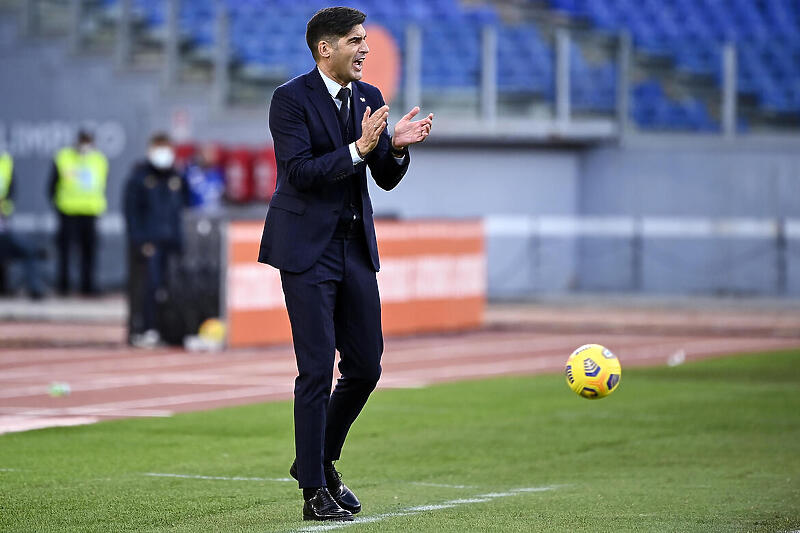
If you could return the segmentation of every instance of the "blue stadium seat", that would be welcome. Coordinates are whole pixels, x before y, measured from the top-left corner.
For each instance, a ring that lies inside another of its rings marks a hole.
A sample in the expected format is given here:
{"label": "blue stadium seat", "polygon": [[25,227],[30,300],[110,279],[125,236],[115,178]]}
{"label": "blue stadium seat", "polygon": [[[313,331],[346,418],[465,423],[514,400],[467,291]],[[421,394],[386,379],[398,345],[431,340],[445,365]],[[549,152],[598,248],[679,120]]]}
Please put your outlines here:
{"label": "blue stadium seat", "polygon": [[613,112],[616,104],[615,90],[616,86],[616,66],[610,62],[598,65],[591,65],[586,62],[578,46],[573,44],[570,49],[570,88],[571,106],[576,110],[608,113]]}
{"label": "blue stadium seat", "polygon": [[547,97],[552,99],[554,86],[553,75],[553,49],[543,41],[534,26],[527,26],[506,27],[498,32],[498,89],[500,93],[532,93]]}
{"label": "blue stadium seat", "polygon": [[719,131],[719,124],[711,118],[704,103],[695,98],[689,98],[679,101],[669,99],[658,82],[654,80],[646,80],[636,85],[633,90],[633,108],[632,113],[634,121],[638,126],[648,129],[708,131]]}

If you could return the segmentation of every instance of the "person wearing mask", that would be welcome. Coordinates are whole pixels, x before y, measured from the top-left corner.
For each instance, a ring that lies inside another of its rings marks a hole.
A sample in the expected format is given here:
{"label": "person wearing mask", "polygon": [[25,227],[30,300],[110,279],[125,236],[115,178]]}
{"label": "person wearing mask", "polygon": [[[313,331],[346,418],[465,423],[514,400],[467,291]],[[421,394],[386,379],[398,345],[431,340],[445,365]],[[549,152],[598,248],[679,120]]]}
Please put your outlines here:
{"label": "person wearing mask", "polygon": [[31,299],[38,300],[44,297],[45,291],[38,260],[44,256],[27,242],[12,232],[8,221],[14,210],[13,196],[14,192],[14,173],[13,158],[6,152],[0,150],[0,264],[4,268],[9,260],[23,260],[25,282],[27,293]]}
{"label": "person wearing mask", "polygon": [[166,298],[165,278],[170,261],[180,253],[182,246],[181,218],[183,209],[188,203],[188,190],[184,180],[174,168],[175,152],[169,136],[164,133],[155,133],[149,142],[146,160],[135,164],[125,187],[123,201],[130,269],[128,286],[129,314],[129,344],[140,347],[153,347],[161,344],[161,336],[157,328],[158,304]]}
{"label": "person wearing mask", "polygon": [[58,216],[57,246],[58,250],[58,292],[64,296],[70,291],[70,252],[73,245],[78,245],[80,249],[81,264],[80,287],[83,295],[92,295],[98,293],[94,278],[97,240],[97,220],[105,211],[107,206],[106,193],[108,162],[105,156],[95,148],[93,135],[84,129],[78,133],[76,145],[59,150],[55,156],[50,178],[49,195]]}

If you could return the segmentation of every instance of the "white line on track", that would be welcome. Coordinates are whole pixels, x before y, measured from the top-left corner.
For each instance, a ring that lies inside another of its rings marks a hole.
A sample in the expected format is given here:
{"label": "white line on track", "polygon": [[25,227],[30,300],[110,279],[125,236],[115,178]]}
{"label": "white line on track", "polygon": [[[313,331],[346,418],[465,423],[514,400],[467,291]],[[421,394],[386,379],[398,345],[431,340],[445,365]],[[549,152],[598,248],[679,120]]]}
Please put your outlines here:
{"label": "white line on track", "polygon": [[[54,365],[49,363],[27,365],[4,370],[5,379],[12,378],[16,379],[39,375],[44,372],[56,375],[70,373],[91,373],[111,371],[117,372],[126,371],[139,371],[147,369],[153,369],[158,370],[185,366],[207,368],[216,364],[235,369],[239,363],[231,363],[217,356],[210,357],[206,356],[190,355],[183,353],[173,353],[127,359],[116,358],[91,362],[62,363]],[[279,360],[271,361],[259,361],[256,365],[254,360],[249,360],[245,362],[248,368],[256,367],[267,372],[291,369],[295,363],[293,358],[285,357]]]}
{"label": "white line on track", "polygon": [[28,417],[32,417],[53,416],[57,417],[72,416],[87,416],[125,418],[154,417],[158,418],[169,417],[174,414],[172,411],[160,409],[122,409],[106,408],[91,406],[75,406],[77,407],[54,408],[22,407],[0,407],[0,415],[12,415]]}
{"label": "white line on track", "polygon": [[88,425],[98,422],[98,418],[85,416],[79,417],[65,417],[61,416],[47,417],[13,416],[0,416],[0,434],[15,432],[28,431],[38,429],[83,425]]}
{"label": "white line on track", "polygon": [[[178,373],[126,375],[122,376],[110,374],[106,375],[84,376],[73,378],[66,376],[60,376],[61,381],[69,381],[72,393],[156,385],[168,385],[172,384],[185,385],[218,386],[276,386],[291,390],[294,378],[289,375],[276,377],[266,376],[245,377],[237,375],[211,374],[202,371],[197,373],[192,372]],[[41,383],[37,384],[6,388],[0,391],[0,399],[26,397],[42,395],[48,392],[47,380],[43,378]]]}
{"label": "white line on track", "polygon": [[295,480],[291,478],[272,478],[250,477],[233,477],[217,476],[195,475],[190,475],[171,473],[155,473],[149,472],[141,474],[150,477],[173,478],[209,480],[234,481],[250,481],[283,482],[295,482]]}
{"label": "white line on track", "polygon": [[462,505],[473,503],[485,503],[494,499],[508,497],[522,494],[555,490],[556,486],[544,486],[542,487],[530,487],[513,489],[503,492],[491,493],[470,498],[450,500],[441,503],[409,507],[398,511],[380,514],[372,516],[356,517],[354,521],[348,522],[335,522],[305,527],[295,530],[299,533],[310,533],[350,527],[360,524],[373,523],[396,517],[413,515],[433,511],[452,508]]}
{"label": "white line on track", "polygon": [[[65,408],[58,411],[72,414],[101,413],[129,409],[135,409],[158,408],[175,405],[212,402],[224,400],[259,397],[266,397],[277,394],[284,394],[288,391],[278,387],[247,387],[249,388],[225,390],[212,392],[195,393],[137,400],[122,401],[87,405],[77,407]],[[41,409],[20,407],[11,409],[16,409],[16,413],[26,413],[35,414],[46,410]],[[7,412],[9,408],[0,407],[0,412]]]}

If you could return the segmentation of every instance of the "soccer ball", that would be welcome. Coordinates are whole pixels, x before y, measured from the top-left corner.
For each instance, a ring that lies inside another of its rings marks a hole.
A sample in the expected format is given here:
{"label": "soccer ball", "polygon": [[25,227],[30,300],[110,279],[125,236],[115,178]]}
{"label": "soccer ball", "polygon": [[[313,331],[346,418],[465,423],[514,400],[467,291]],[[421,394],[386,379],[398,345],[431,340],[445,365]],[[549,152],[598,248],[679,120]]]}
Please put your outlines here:
{"label": "soccer ball", "polygon": [[609,350],[601,345],[593,344],[587,344],[576,349],[567,360],[565,371],[567,384],[574,392],[587,399],[598,399],[609,395],[618,387],[621,376],[621,365],[616,356]]}

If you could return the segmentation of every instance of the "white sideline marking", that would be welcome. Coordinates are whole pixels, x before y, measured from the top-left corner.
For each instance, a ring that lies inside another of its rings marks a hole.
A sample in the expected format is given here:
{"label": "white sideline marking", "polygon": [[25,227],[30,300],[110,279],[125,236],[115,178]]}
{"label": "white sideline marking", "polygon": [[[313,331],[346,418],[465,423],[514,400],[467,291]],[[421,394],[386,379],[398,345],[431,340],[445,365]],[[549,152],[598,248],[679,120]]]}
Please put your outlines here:
{"label": "white sideline marking", "polygon": [[514,492],[525,493],[529,493],[542,492],[556,489],[565,485],[551,485],[553,486],[536,487],[526,488],[522,488],[514,489]]}
{"label": "white sideline marking", "polygon": [[250,477],[232,477],[216,476],[194,475],[189,475],[170,473],[156,473],[149,472],[141,475],[152,477],[180,478],[189,479],[234,481],[257,481],[280,482],[293,482],[296,480],[289,478],[272,478]]}
{"label": "white sideline marking", "polygon": [[444,484],[424,482],[410,482],[410,484],[422,486],[434,487],[441,488],[450,488],[459,489],[476,488],[478,487],[467,485],[462,485]]}
{"label": "white sideline marking", "polygon": [[446,503],[444,504],[436,504],[424,505],[407,508],[408,509],[404,510],[410,514],[429,511],[437,510],[455,507],[457,504],[450,504]]}
{"label": "white sideline marking", "polygon": [[470,503],[485,503],[493,499],[517,495],[525,493],[542,492],[556,489],[556,486],[545,486],[541,487],[533,487],[512,489],[506,492],[491,493],[477,496],[473,498],[450,500],[442,503],[409,507],[395,512],[391,512],[365,517],[356,517],[354,521],[348,522],[338,522],[306,527],[296,530],[299,533],[309,533],[333,530],[360,524],[378,522],[390,518],[413,515],[425,512],[451,508]]}

